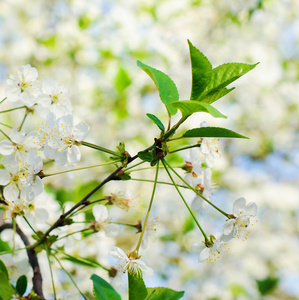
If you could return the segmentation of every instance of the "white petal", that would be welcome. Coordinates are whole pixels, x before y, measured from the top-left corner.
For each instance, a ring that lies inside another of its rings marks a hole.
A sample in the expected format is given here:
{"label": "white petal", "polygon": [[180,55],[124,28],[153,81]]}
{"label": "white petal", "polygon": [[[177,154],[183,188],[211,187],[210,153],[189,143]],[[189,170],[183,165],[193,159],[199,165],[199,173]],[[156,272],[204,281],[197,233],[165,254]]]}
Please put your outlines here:
{"label": "white petal", "polygon": [[234,225],[236,221],[235,219],[231,219],[229,220],[224,223],[222,228],[223,230],[224,235],[229,235],[233,230]]}
{"label": "white petal", "polygon": [[58,81],[55,80],[51,78],[48,77],[42,80],[42,88],[46,95],[47,93],[48,97],[50,95],[54,92],[53,91],[58,84]]}
{"label": "white petal", "polygon": [[196,196],[193,200],[191,204],[191,209],[196,211],[198,210],[202,210],[204,209],[203,204],[204,200],[199,196]]}
{"label": "white petal", "polygon": [[107,220],[109,216],[107,208],[103,205],[95,204],[97,205],[94,205],[92,210],[96,221],[100,223],[101,223]]}
{"label": "white petal", "polygon": [[76,163],[80,161],[81,157],[81,154],[78,146],[74,145],[70,148],[68,148],[67,153],[67,158],[68,162],[72,163]]}
{"label": "white petal", "polygon": [[0,142],[0,154],[5,155],[9,155],[13,153],[15,148],[12,143],[8,140],[4,140]]}
{"label": "white petal", "polygon": [[210,257],[212,249],[210,248],[205,247],[201,252],[199,256],[199,261],[202,262],[206,260]]}
{"label": "white petal", "polygon": [[62,117],[58,120],[58,123],[59,131],[67,135],[71,134],[73,129],[73,116],[71,115],[67,115]]}
{"label": "white petal", "polygon": [[246,206],[244,210],[244,214],[247,216],[252,216],[252,217],[257,215],[257,207],[256,203],[252,202],[250,203]]}
{"label": "white petal", "polygon": [[242,197],[243,198],[240,198],[236,200],[235,201],[233,205],[233,212],[234,216],[238,217],[240,214],[244,209],[246,205],[246,199]]}
{"label": "white petal", "polygon": [[5,187],[4,188],[3,195],[4,193],[4,198],[9,201],[13,201],[17,200],[17,199],[19,195],[19,191],[16,184],[14,183],[12,183]]}
{"label": "white petal", "polygon": [[10,133],[10,137],[13,142],[18,144],[22,143],[25,137],[25,133],[23,132],[19,132],[17,128],[12,128],[11,132]]}
{"label": "white petal", "polygon": [[201,241],[200,243],[196,243],[191,246],[191,252],[201,252],[203,250],[204,246],[204,245]]}
{"label": "white petal", "polygon": [[67,162],[67,154],[64,150],[64,152],[57,152],[59,151],[55,152],[56,154],[54,158],[56,163],[61,166],[65,165]]}
{"label": "white petal", "polygon": [[11,177],[9,173],[5,170],[4,169],[0,169],[0,185],[5,186],[3,185],[7,185],[10,181]]}
{"label": "white petal", "polygon": [[81,122],[75,126],[73,132],[74,139],[77,141],[81,141],[84,140],[88,133],[90,129],[89,125],[88,124],[84,122]]}
{"label": "white petal", "polygon": [[117,247],[113,247],[109,253],[108,254],[114,258],[119,260],[123,260],[127,261],[128,259],[127,255],[123,252],[123,250]]}

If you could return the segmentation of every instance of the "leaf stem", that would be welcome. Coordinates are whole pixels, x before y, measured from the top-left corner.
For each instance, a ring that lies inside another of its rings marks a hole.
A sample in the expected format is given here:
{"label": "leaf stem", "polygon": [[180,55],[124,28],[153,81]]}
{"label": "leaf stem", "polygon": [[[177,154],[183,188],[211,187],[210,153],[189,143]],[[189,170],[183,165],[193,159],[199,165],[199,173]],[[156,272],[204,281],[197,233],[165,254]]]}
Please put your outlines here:
{"label": "leaf stem", "polygon": [[81,233],[92,229],[89,228],[86,228],[84,229],[72,232],[68,234],[57,239],[56,241],[63,239],[69,236],[73,235],[77,233]]}
{"label": "leaf stem", "polygon": [[78,168],[67,170],[63,171],[50,174],[44,174],[41,176],[42,178],[52,176],[66,173],[74,171],[89,169],[91,168],[103,166],[113,164],[119,161],[112,161],[110,162],[101,164],[90,166]]}
{"label": "leaf stem", "polygon": [[4,113],[9,112],[20,109],[25,108],[27,107],[25,106],[20,106],[22,107],[18,107],[6,110],[2,111],[0,111],[0,113]]}
{"label": "leaf stem", "polygon": [[23,216],[23,218],[31,229],[34,233],[38,236],[37,232],[35,230],[29,222],[25,216]]}
{"label": "leaf stem", "polygon": [[53,274],[51,263],[50,258],[50,250],[47,246],[46,251],[47,257],[49,265],[51,277],[53,291],[54,297],[55,300],[57,300],[55,286]]}
{"label": "leaf stem", "polygon": [[228,218],[229,218],[229,214],[226,213],[215,205],[205,197],[202,195],[194,188],[179,175],[166,161],[165,162],[169,168],[173,169],[172,170],[180,180],[186,184],[188,188],[190,188],[192,190],[199,196],[209,204],[222,214]]}
{"label": "leaf stem", "polygon": [[12,144],[13,142],[10,138],[5,132],[0,129],[0,131]]}
{"label": "leaf stem", "polygon": [[118,153],[116,152],[105,148],[88,142],[83,141],[80,143],[85,146],[91,148],[107,153],[112,155],[117,156],[121,158],[122,156]]}
{"label": "leaf stem", "polygon": [[169,154],[170,154],[180,151],[186,150],[191,148],[200,147],[200,144],[195,144],[197,145],[188,146],[180,148],[177,149],[169,152]]}
{"label": "leaf stem", "polygon": [[6,126],[7,127],[11,129],[13,127],[11,126],[10,126],[1,122],[0,121],[0,125]]}
{"label": "leaf stem", "polygon": [[7,98],[6,96],[3,100],[1,100],[0,104],[4,102]]}
{"label": "leaf stem", "polygon": [[159,171],[159,159],[156,166],[156,172],[154,182],[154,184],[150,201],[147,212],[146,217],[144,223],[142,227],[142,231],[140,236],[136,247],[134,251],[134,252],[136,251],[137,255],[141,244],[143,236],[144,236],[144,231],[145,233],[147,223],[151,209],[154,197],[157,184],[158,175]]}
{"label": "leaf stem", "polygon": [[74,280],[71,275],[63,266],[56,256],[53,253],[53,256],[59,264],[61,268],[68,276],[78,291],[85,300],[89,300],[87,298],[81,291]]}
{"label": "leaf stem", "polygon": [[[163,158],[162,161],[162,162],[167,173],[176,189],[178,193],[182,199],[184,203],[192,217],[198,227],[203,235],[206,242],[209,240],[206,234],[200,225],[195,216],[193,212],[187,203],[180,191],[169,171],[167,166],[169,166],[171,170],[171,168],[166,162]],[[173,172],[173,169],[172,170]]]}
{"label": "leaf stem", "polygon": [[28,115],[28,111],[27,110],[22,121],[18,129],[19,133],[20,132]]}

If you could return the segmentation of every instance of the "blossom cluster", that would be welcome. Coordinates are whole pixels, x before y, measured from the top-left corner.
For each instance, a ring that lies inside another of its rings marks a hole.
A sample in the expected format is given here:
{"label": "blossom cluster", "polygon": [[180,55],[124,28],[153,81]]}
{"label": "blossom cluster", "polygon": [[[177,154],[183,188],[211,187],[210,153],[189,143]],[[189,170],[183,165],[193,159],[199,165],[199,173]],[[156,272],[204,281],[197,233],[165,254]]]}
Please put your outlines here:
{"label": "blossom cluster", "polygon": [[11,75],[7,82],[5,92],[7,101],[26,107],[26,111],[25,120],[29,112],[37,112],[43,121],[33,131],[25,132],[22,129],[23,121],[18,128],[12,128],[6,139],[0,141],[0,154],[4,155],[3,162],[4,169],[0,169],[0,185],[3,186],[3,192],[4,200],[7,204],[6,209],[5,218],[9,219],[17,215],[22,214],[32,200],[43,191],[44,187],[42,180],[43,174],[42,172],[44,160],[54,160],[58,165],[62,166],[68,163],[75,163],[79,161],[81,157],[80,151],[78,147],[86,136],[90,128],[84,121],[74,126],[72,111],[72,107],[70,99],[70,91],[61,84],[54,80],[49,78],[39,81],[37,70],[29,65],[20,67],[17,75]]}
{"label": "blossom cluster", "polygon": [[[216,138],[203,138],[200,142],[200,147],[199,152],[196,148],[192,148],[188,154],[184,157],[185,163],[184,168],[186,171],[185,181],[192,186],[197,192],[192,201],[191,205],[191,209],[202,212],[207,208],[208,204],[203,199],[200,195],[210,200],[212,195],[215,190],[215,186],[212,180],[212,173],[211,169],[213,166],[215,159],[220,157],[220,153],[221,147],[220,139]],[[208,123],[202,122],[200,127],[206,127]]]}
{"label": "blossom cluster", "polygon": [[[214,160],[220,156],[219,150],[221,149],[220,140],[213,138],[205,138],[201,140],[200,151],[194,148],[185,156],[185,163],[184,168],[186,171],[185,181],[197,192],[191,204],[191,208],[200,212],[203,212],[209,204],[206,200],[210,201],[213,193],[212,173],[211,168],[213,166]],[[212,235],[202,243],[196,243],[192,245],[191,250],[193,252],[200,252],[199,259],[200,262],[207,260],[213,261],[219,258],[220,252],[227,250],[227,243],[234,238],[239,238],[246,239],[248,234],[248,227],[251,223],[251,218],[254,218],[257,214],[257,206],[253,201],[247,205],[245,198],[238,198],[233,205],[233,214],[228,215],[229,217],[223,225],[223,232]],[[201,126],[207,126],[204,122]]]}

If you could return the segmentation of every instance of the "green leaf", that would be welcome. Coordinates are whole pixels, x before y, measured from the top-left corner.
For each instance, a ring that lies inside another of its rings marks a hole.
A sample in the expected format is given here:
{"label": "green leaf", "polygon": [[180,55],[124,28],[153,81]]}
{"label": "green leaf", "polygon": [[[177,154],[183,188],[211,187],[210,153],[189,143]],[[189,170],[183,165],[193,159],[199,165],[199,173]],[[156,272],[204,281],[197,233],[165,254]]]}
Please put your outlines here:
{"label": "green leaf", "polygon": [[147,299],[147,290],[143,280],[142,277],[139,277],[134,274],[130,273],[128,273],[129,291],[129,300],[142,300]]}
{"label": "green leaf", "polygon": [[230,92],[235,89],[234,86],[233,88],[227,89],[228,88],[217,89],[213,91],[206,96],[205,97],[202,101],[202,102],[210,104],[218,100],[226,95]]}
{"label": "green leaf", "polygon": [[175,115],[177,111],[172,105],[171,107],[171,102],[177,101],[179,100],[179,96],[177,88],[175,84],[169,76],[168,76],[164,73],[156,69],[142,63],[141,61],[137,61],[137,65],[141,68],[151,77],[155,84],[159,92],[160,98],[161,100],[165,105],[169,116]]}
{"label": "green leaf", "polygon": [[160,129],[161,130],[164,132],[165,132],[165,128],[163,124],[160,120],[159,118],[152,114],[148,113],[145,115],[149,116],[147,117],[152,120]]}
{"label": "green leaf", "polygon": [[270,276],[262,280],[256,280],[256,281],[258,288],[259,291],[261,295],[265,295],[268,294],[276,288],[279,282],[279,278],[274,277]]}
{"label": "green leaf", "polygon": [[216,90],[219,90],[224,88],[229,84],[236,80],[240,77],[248,72],[254,68],[257,64],[232,63],[227,63],[217,67],[212,70],[212,76],[210,81],[208,85],[200,96],[197,100],[201,100],[206,103],[205,98],[205,97],[212,93],[215,93]]}
{"label": "green leaf", "polygon": [[205,89],[209,82],[210,82],[212,73],[212,66],[208,59],[195,47],[192,44],[188,39],[189,48],[190,50],[190,54],[192,69],[192,83],[191,100],[196,100]]}
{"label": "green leaf", "polygon": [[94,273],[91,277],[91,279],[93,282],[93,288],[94,294],[97,300],[121,300],[121,297],[111,285],[103,279],[95,274]]}
{"label": "green leaf", "polygon": [[24,296],[22,295],[26,292],[27,286],[27,277],[24,275],[23,275],[19,277],[16,284],[16,290],[20,296]]}
{"label": "green leaf", "polygon": [[187,100],[182,101],[173,102],[172,104],[173,106],[181,111],[183,117],[187,117],[196,112],[205,112],[211,114],[213,117],[218,118],[227,118],[226,116],[222,114],[215,108],[207,103],[197,101]]}
{"label": "green leaf", "polygon": [[0,272],[2,272],[6,275],[7,281],[9,278],[8,272],[6,266],[2,260],[0,260]]}
{"label": "green leaf", "polygon": [[184,291],[175,291],[171,289],[162,287],[157,287],[155,288],[147,288],[148,294],[146,300],[176,300],[181,299],[184,295]]}
{"label": "green leaf", "polygon": [[65,253],[62,253],[66,256],[62,258],[62,259],[70,261],[74,263],[75,264],[87,267],[96,268],[101,267],[103,266],[96,261],[96,260],[89,258],[85,258],[77,256],[73,256]]}
{"label": "green leaf", "polygon": [[152,154],[148,151],[142,151],[138,152],[138,157],[143,160],[149,162],[150,162],[154,159],[153,158]]}
{"label": "green leaf", "polygon": [[6,273],[1,270],[0,273],[0,288],[1,294],[0,294],[2,299],[4,300],[8,300],[12,299],[12,296],[14,292],[14,290],[9,282],[8,278]]}
{"label": "green leaf", "polygon": [[244,136],[233,131],[225,128],[217,127],[200,127],[202,128],[197,128],[191,129],[185,132],[182,137],[194,137],[199,138],[199,137],[203,138],[207,137],[218,138],[242,138],[249,139],[248,137]]}
{"label": "green leaf", "polygon": [[120,68],[115,78],[115,86],[118,92],[121,93],[132,83],[132,81],[128,73],[124,68]]}
{"label": "green leaf", "polygon": [[0,238],[0,252],[5,252],[12,251],[11,247],[10,247],[9,243],[8,243],[4,241]]}

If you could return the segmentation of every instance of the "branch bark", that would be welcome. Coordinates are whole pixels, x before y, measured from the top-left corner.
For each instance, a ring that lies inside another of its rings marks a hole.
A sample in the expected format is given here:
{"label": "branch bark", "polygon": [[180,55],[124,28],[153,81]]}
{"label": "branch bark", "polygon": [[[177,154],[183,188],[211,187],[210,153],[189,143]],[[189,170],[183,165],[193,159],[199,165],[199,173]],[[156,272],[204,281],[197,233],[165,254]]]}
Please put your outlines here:
{"label": "branch bark", "polygon": [[[44,297],[42,287],[42,277],[39,264],[38,261],[37,256],[33,247],[32,248],[28,248],[26,249],[28,258],[33,271],[33,276],[32,280],[33,284],[33,289],[36,294],[41,298],[44,299]],[[25,246],[27,247],[31,245],[28,238],[27,237],[18,225],[16,223],[16,231],[22,240]],[[6,229],[13,229],[13,224],[11,223],[5,223],[0,226],[0,233]]]}

